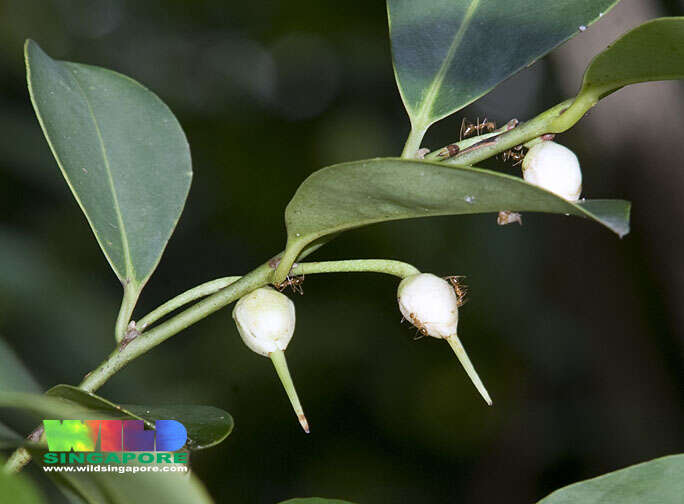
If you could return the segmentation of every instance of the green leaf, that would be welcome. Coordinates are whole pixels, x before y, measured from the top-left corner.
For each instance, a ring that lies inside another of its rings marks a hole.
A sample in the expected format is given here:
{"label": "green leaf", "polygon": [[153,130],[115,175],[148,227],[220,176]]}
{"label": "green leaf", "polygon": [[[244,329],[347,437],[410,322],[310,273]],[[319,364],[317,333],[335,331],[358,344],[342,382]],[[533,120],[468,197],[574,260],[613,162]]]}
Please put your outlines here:
{"label": "green leaf", "polygon": [[457,111],[485,94],[501,82],[584,29],[614,6],[618,0],[565,0],[561,2],[531,2],[527,0],[387,0],[391,43],[396,80],[414,131],[419,131],[421,138],[425,129],[438,120]]}
{"label": "green leaf", "polygon": [[5,463],[4,459],[0,458],[0,502],[4,503],[21,504],[41,504],[45,502],[36,484],[30,479],[22,474],[9,474],[4,472],[1,466]]}
{"label": "green leaf", "polygon": [[295,498],[284,501],[278,504],[354,504],[350,502],[337,499],[329,499],[314,497],[310,498]]}
{"label": "green leaf", "polygon": [[303,248],[313,241],[327,235],[375,223],[403,219],[443,215],[472,214],[505,210],[544,212],[567,214],[588,218],[598,222],[621,236],[629,232],[629,203],[621,200],[594,200],[572,203],[536,186],[526,183],[524,179],[477,168],[454,168],[422,161],[386,158],[347,163],[324,168],[314,173],[303,182],[288,205],[285,214],[288,237],[286,250],[278,267],[274,281],[282,281]]}
{"label": "green leaf", "polygon": [[168,107],[154,94],[130,78],[103,68],[51,59],[35,42],[28,40],[25,47],[28,85],[33,105],[44,133],[60,168],[109,262],[122,283],[132,289],[136,297],[156,267],[181,213],[189,190],[192,174],[189,147],[180,125]]}
{"label": "green leaf", "polygon": [[208,448],[223,442],[231,432],[234,426],[232,416],[222,409],[209,406],[188,405],[156,406],[122,405],[123,409],[138,415],[151,422],[158,419],[168,419],[180,421],[186,428],[189,437],[187,448],[194,451]]}
{"label": "green leaf", "polygon": [[592,60],[585,73],[580,94],[590,93],[600,97],[629,84],[650,81],[684,79],[684,17],[654,19],[641,25],[625,34]]}
{"label": "green leaf", "polygon": [[10,391],[36,393],[40,393],[42,389],[9,345],[0,337],[0,391]]}
{"label": "green leaf", "polygon": [[184,425],[188,433],[187,449],[198,450],[208,448],[216,445],[223,441],[232,431],[234,424],[231,415],[223,410],[214,407],[197,405],[149,406],[139,405],[119,405],[92,393],[86,392],[76,387],[62,384],[54,387],[45,394],[66,399],[85,408],[106,412],[114,416],[123,416],[145,421],[148,428],[154,428],[155,420],[164,419],[177,420]]}
{"label": "green leaf", "polygon": [[629,504],[681,504],[684,493],[684,454],[663,457],[567,486],[554,492],[539,502],[541,504],[610,503]]}

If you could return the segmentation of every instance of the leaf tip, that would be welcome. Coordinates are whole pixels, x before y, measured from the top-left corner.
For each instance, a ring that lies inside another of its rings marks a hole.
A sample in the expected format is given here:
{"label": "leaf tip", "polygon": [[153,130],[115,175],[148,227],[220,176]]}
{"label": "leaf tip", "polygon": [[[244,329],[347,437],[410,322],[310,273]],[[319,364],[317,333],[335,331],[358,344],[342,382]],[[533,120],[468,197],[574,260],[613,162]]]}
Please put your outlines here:
{"label": "leaf tip", "polygon": [[31,38],[27,38],[24,43],[24,54],[27,61],[28,61],[29,55],[33,52],[37,50],[42,51],[42,50],[38,44],[32,39]]}

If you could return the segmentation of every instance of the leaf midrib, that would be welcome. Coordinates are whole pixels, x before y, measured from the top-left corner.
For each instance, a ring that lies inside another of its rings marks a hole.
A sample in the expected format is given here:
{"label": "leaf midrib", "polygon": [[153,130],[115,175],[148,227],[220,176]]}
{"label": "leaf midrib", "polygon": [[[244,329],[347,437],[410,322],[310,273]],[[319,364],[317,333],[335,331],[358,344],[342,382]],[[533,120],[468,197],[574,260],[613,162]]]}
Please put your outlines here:
{"label": "leaf midrib", "polygon": [[472,0],[467,9],[463,20],[447,52],[447,54],[429,88],[416,117],[415,128],[423,128],[429,126],[429,122],[428,115],[431,111],[436,97],[442,85],[449,67],[461,42],[462,41],[469,26],[473,16],[479,5],[480,0]]}
{"label": "leaf midrib", "polygon": [[109,160],[107,155],[107,151],[98,121],[87,94],[72,69],[67,66],[66,68],[72,76],[77,85],[79,90],[83,97],[87,106],[96,131],[105,168],[109,187],[113,200],[119,231],[121,237],[124,256],[126,277],[123,282],[125,286],[129,282],[133,281],[135,277],[135,270],[131,259],[129,245],[122,214]]}

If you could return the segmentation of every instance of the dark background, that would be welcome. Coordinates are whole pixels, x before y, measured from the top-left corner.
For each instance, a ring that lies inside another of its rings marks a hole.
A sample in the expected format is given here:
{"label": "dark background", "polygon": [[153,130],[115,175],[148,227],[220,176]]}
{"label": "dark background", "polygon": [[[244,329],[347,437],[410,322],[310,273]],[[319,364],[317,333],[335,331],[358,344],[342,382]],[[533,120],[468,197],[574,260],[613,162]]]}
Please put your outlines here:
{"label": "dark background", "polygon": [[[316,258],[388,257],[409,261],[426,272],[467,275],[472,294],[461,312],[460,334],[495,403],[486,408],[446,344],[429,338],[413,341],[414,331],[399,323],[394,278],[364,274],[307,277],[304,297],[296,296],[298,327],[287,356],[313,431],[303,435],[269,361],[250,352],[239,340],[228,308],[195,325],[128,366],[99,391],[104,397],[121,402],[147,404],[199,403],[223,407],[235,417],[236,430],[223,444],[194,456],[193,467],[218,502],[270,504],[294,496],[321,495],[365,503],[407,502],[530,503],[565,484],[659,456],[683,451],[684,243],[683,86],[672,82],[633,86],[610,97],[560,140],[577,152],[583,167],[585,196],[633,200],[633,232],[622,240],[592,222],[555,215],[524,215],[524,226],[497,227],[494,215],[440,218],[383,224],[345,234],[318,252]],[[368,157],[398,155],[409,125],[393,80],[383,2],[250,1],[0,0],[0,332],[45,388],[58,383],[76,383],[109,352],[121,290],[49,153],[27,97],[22,56],[23,39],[31,36],[53,57],[105,66],[130,75],[158,93],[176,113],[191,143],[195,175],[186,209],[161,264],[143,294],[136,317],[185,289],[215,277],[245,273],[284,247],[283,209],[300,182],[313,171],[328,164]],[[471,119],[526,120],[575,92],[588,59],[625,30],[655,16],[683,14],[679,1],[627,0],[584,33],[463,112]],[[432,128],[424,143],[434,149],[458,137],[460,114]],[[29,431],[31,422],[14,420],[14,426]],[[55,488],[45,487],[54,502],[60,502]],[[498,161],[487,166],[516,173]]]}

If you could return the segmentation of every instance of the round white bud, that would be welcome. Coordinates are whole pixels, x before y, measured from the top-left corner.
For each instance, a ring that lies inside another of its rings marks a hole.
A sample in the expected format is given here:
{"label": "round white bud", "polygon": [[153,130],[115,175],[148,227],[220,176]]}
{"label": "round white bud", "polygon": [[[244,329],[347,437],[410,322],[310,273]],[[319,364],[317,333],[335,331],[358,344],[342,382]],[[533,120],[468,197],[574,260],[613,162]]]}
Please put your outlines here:
{"label": "round white bud", "polygon": [[582,176],[579,162],[577,156],[568,148],[552,141],[543,141],[530,148],[523,160],[522,167],[523,177],[526,181],[556,194],[569,201],[577,201],[582,189]]}
{"label": "round white bud", "polygon": [[423,334],[438,338],[448,338],[457,333],[458,319],[458,297],[449,282],[431,273],[421,273],[403,279],[398,288],[398,300],[400,311],[405,318],[420,330]]}
{"label": "round white bud", "polygon": [[295,310],[294,303],[285,295],[269,287],[261,287],[241,298],[236,304],[233,311],[233,317],[243,341],[249,348],[260,355],[267,356],[273,352],[286,349],[293,335],[295,326]]}
{"label": "round white bud", "polygon": [[424,334],[437,338],[444,339],[449,343],[474,385],[488,404],[493,404],[490,397],[457,335],[459,298],[452,285],[446,280],[429,273],[422,273],[404,278],[400,283],[398,289],[398,302],[401,314]]}

